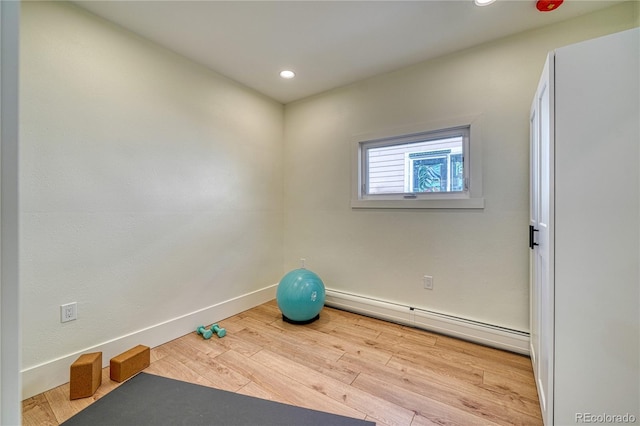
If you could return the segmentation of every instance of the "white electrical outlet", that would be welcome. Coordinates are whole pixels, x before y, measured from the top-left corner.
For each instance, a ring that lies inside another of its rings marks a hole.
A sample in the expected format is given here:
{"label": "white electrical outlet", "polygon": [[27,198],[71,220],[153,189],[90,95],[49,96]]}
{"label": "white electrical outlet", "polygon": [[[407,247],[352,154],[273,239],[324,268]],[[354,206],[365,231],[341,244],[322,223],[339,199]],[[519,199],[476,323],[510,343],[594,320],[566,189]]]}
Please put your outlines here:
{"label": "white electrical outlet", "polygon": [[78,319],[77,318],[77,305],[76,301],[71,303],[65,304],[60,306],[60,319],[62,323]]}
{"label": "white electrical outlet", "polygon": [[425,274],[423,278],[424,288],[429,290],[433,290],[433,277]]}

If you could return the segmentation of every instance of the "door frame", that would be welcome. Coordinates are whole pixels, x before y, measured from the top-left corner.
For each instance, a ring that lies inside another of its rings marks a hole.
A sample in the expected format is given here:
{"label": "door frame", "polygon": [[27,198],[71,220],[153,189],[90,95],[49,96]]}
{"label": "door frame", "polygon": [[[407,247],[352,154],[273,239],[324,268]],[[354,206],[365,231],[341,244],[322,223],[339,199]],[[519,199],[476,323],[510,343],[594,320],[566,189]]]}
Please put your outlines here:
{"label": "door frame", "polygon": [[21,356],[19,287],[18,242],[18,187],[19,87],[19,45],[20,1],[0,1],[0,184],[0,353],[0,425],[21,425],[21,383],[20,372]]}

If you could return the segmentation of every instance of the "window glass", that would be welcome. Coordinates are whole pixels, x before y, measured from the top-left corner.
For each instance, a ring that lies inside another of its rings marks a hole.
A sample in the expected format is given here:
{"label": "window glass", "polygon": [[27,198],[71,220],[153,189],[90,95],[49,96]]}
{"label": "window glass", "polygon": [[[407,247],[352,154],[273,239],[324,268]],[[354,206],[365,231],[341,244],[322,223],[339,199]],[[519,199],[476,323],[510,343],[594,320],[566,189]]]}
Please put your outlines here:
{"label": "window glass", "polygon": [[468,127],[417,135],[410,139],[419,139],[406,142],[402,140],[408,137],[393,138],[383,141],[362,142],[363,155],[364,194],[403,194],[464,192],[466,175],[464,158],[465,146],[469,134]]}

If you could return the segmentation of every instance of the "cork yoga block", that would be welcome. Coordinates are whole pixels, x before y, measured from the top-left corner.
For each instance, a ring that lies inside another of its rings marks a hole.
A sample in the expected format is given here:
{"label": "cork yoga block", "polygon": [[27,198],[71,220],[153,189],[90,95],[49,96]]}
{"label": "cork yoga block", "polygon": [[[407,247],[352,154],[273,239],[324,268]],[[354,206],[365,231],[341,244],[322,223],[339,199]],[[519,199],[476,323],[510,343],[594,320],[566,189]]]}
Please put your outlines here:
{"label": "cork yoga block", "polygon": [[150,365],[150,348],[143,345],[139,345],[131,349],[118,355],[110,360],[110,379],[116,381],[121,382],[131,377]]}
{"label": "cork yoga block", "polygon": [[92,396],[100,385],[102,380],[102,352],[90,353],[81,355],[70,367],[70,400],[84,398]]}

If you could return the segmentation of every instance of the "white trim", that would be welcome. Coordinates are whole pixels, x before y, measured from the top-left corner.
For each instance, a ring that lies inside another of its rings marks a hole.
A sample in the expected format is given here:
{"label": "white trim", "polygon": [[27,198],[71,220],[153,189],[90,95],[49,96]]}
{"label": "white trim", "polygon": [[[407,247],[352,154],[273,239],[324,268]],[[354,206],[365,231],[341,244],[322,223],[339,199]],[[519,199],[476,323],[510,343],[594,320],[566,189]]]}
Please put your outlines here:
{"label": "white trim", "polygon": [[411,326],[497,348],[529,356],[529,333],[484,323],[454,316],[375,299],[353,294],[327,289],[326,294],[325,305],[397,323]]}
{"label": "white trim", "polygon": [[482,209],[485,207],[484,198],[456,198],[452,197],[449,199],[439,199],[427,200],[423,199],[403,200],[399,199],[393,200],[383,200],[377,199],[355,200],[351,200],[351,207],[355,209],[363,208],[386,209],[474,209]]}
{"label": "white trim", "polygon": [[111,358],[139,344],[145,345],[153,348],[194,331],[196,326],[217,322],[274,299],[276,294],[277,284],[272,285],[237,297],[134,332],[99,344],[22,370],[22,398],[25,399],[61,385],[69,381],[69,367],[81,354],[89,352],[103,352],[103,367],[108,366]]}

